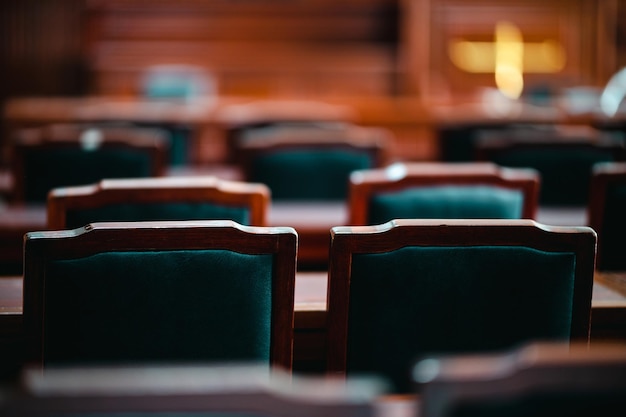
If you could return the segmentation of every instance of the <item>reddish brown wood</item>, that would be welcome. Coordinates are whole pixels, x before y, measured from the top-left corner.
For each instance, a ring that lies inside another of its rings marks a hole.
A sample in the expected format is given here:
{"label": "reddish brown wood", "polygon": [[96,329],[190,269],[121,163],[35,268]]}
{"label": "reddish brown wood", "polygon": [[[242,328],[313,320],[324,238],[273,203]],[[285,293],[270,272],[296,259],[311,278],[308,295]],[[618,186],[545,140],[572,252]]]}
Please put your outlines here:
{"label": "reddish brown wood", "polygon": [[295,274],[296,266],[297,234],[293,228],[245,227],[231,221],[180,221],[176,222],[144,222],[94,223],[80,229],[57,231],[33,232],[25,235],[24,307],[24,333],[28,359],[41,366],[43,360],[44,332],[44,309],[45,301],[43,289],[46,281],[46,267],[50,260],[74,259],[109,251],[183,250],[221,249],[250,254],[273,254],[274,260],[272,294],[272,326],[270,364],[291,370],[292,366]]}
{"label": "reddish brown wood", "polygon": [[[419,416],[427,417],[441,416],[448,410],[464,410],[464,406],[471,404],[472,410],[512,409],[513,405],[523,408],[533,415],[549,415],[557,401],[563,403],[558,412],[571,414],[563,409],[569,409],[575,414],[587,414],[579,409],[574,412],[571,404],[567,405],[568,400],[586,410],[592,410],[599,415],[609,414],[618,409],[624,398],[623,393],[626,388],[626,352],[623,345],[609,344],[595,346],[590,349],[584,344],[530,343],[510,351],[478,355],[457,355],[446,357],[430,357],[418,363],[414,374],[422,386]],[[580,403],[577,398],[585,398]]]}
{"label": "reddish brown wood", "polygon": [[367,127],[346,124],[332,127],[308,128],[300,128],[296,126],[278,129],[276,134],[271,134],[261,137],[255,137],[254,140],[242,141],[239,145],[238,152],[241,158],[241,166],[246,179],[253,180],[251,173],[253,160],[267,154],[288,150],[307,150],[312,148],[323,149],[331,149],[364,152],[370,155],[374,167],[381,167],[386,163],[390,144],[393,139],[391,134],[386,128]]}
{"label": "reddish brown wood", "polygon": [[369,201],[377,193],[397,191],[414,187],[422,187],[442,185],[488,185],[507,189],[518,190],[524,194],[522,218],[535,219],[538,203],[540,180],[539,173],[529,169],[512,169],[502,168],[490,163],[396,163],[385,168],[359,171],[353,173],[350,178],[349,215],[349,225],[366,225],[369,214]]}
{"label": "reddish brown wood", "polygon": [[346,349],[349,317],[350,287],[352,255],[356,254],[389,252],[408,246],[524,246],[546,251],[575,253],[576,259],[571,329],[570,336],[573,341],[588,341],[590,332],[591,302],[595,261],[596,233],[589,227],[559,227],[542,225],[531,220],[480,220],[402,219],[375,226],[334,227],[331,231],[328,307],[328,371],[334,374],[345,375],[347,355]]}
{"label": "reddish brown wood", "polygon": [[[25,199],[24,180],[29,171],[29,167],[25,166],[25,155],[30,151],[35,150],[40,151],[68,148],[80,148],[84,145],[82,135],[90,126],[77,124],[54,124],[41,126],[36,128],[26,128],[17,130],[14,135],[14,140],[11,146],[12,159],[11,170],[13,181],[13,191],[12,200],[19,202]],[[149,129],[118,127],[98,127],[95,129],[102,134],[102,141],[96,145],[101,149],[127,149],[138,150],[147,154],[152,162],[151,171],[151,176],[158,176],[165,175],[168,159],[169,146],[166,138],[161,131]]]}
{"label": "reddish brown wood", "polygon": [[67,213],[72,210],[91,209],[121,203],[139,204],[146,203],[205,202],[229,206],[244,207],[249,210],[250,226],[266,226],[270,200],[270,191],[265,185],[225,180],[212,176],[196,176],[192,177],[176,177],[117,179],[103,180],[93,185],[74,187],[65,187],[54,189],[48,194],[48,229],[65,229]]}
{"label": "reddish brown wood", "polygon": [[602,231],[605,226],[604,221],[604,214],[606,210],[607,200],[607,193],[610,186],[622,184],[626,184],[626,163],[622,162],[603,164],[594,168],[591,176],[589,192],[589,200],[587,209],[588,225],[594,229],[598,234],[597,264],[602,265],[602,252],[603,246],[602,235]]}

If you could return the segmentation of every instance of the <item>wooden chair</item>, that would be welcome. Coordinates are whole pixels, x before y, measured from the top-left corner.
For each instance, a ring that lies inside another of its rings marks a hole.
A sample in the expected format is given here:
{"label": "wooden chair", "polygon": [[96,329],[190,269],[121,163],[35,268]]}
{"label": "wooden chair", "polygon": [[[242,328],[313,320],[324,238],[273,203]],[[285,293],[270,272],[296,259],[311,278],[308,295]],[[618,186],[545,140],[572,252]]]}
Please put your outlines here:
{"label": "wooden chair", "polygon": [[476,159],[482,161],[490,161],[502,166],[513,167],[528,167],[536,169],[541,175],[541,188],[539,204],[547,206],[586,206],[588,202],[588,189],[593,165],[600,162],[626,161],[626,148],[622,139],[591,130],[575,131],[568,134],[551,131],[512,130],[508,132],[494,133],[476,140]]}
{"label": "wooden chair", "polygon": [[374,226],[334,227],[331,231],[328,307],[328,371],[333,374],[375,373],[387,377],[399,392],[411,391],[409,369],[414,360],[426,354],[469,352],[504,349],[528,340],[588,340],[589,335],[596,235],[589,227],[548,227],[529,220],[405,219]]}
{"label": "wooden chair", "polygon": [[356,115],[354,109],[348,106],[327,103],[320,101],[284,99],[280,100],[255,100],[248,102],[224,105],[216,113],[216,117],[222,125],[226,133],[228,154],[227,161],[234,163],[241,162],[239,153],[241,143],[247,141],[246,136],[255,135],[259,130],[263,131],[267,128],[287,127],[308,128],[332,126],[337,126],[353,122]]}
{"label": "wooden chair", "polygon": [[534,219],[537,211],[540,181],[539,175],[536,171],[527,169],[505,169],[489,163],[397,163],[381,169],[354,171],[350,177],[349,220],[351,225],[381,224],[393,219],[402,218],[522,218]]}
{"label": "wooden chair", "polygon": [[94,223],[78,229],[27,233],[25,237],[24,305],[23,320],[28,360],[41,366],[60,364],[107,364],[141,362],[257,361],[288,369],[292,367],[292,352],[297,233],[291,228],[267,228],[242,226],[232,221],[200,221]]}
{"label": "wooden chair", "polygon": [[362,379],[350,384],[317,376],[301,376],[275,370],[270,373],[267,368],[246,364],[213,365],[197,364],[193,366],[168,365],[97,367],[67,367],[42,370],[28,368],[22,374],[20,392],[7,391],[0,401],[0,413],[5,417],[41,417],[118,416],[122,415],[145,416],[239,416],[290,417],[296,415],[315,417],[375,416],[376,399],[382,392],[380,382],[369,379]]}
{"label": "wooden chair", "polygon": [[596,266],[598,270],[619,271],[626,270],[626,259],[623,241],[626,230],[626,163],[603,163],[594,165],[589,189],[590,195],[588,209],[588,225],[598,233],[598,245]]}
{"label": "wooden chair", "polygon": [[306,129],[290,127],[270,128],[267,132],[259,133],[256,138],[242,142],[240,149],[244,179],[248,181],[265,183],[271,190],[273,200],[346,200],[348,192],[348,181],[350,173],[356,170],[384,166],[387,150],[391,140],[391,134],[386,129],[367,127],[351,126],[347,127]]}
{"label": "wooden chair", "polygon": [[30,128],[17,131],[12,146],[12,173],[14,184],[13,201],[24,202],[45,202],[49,190],[56,187],[89,184],[107,178],[143,177],[164,175],[167,164],[168,145],[167,136],[161,130],[123,127],[105,127],[92,129],[79,125],[53,125],[36,128]]}
{"label": "wooden chair", "polygon": [[421,386],[419,415],[425,417],[468,417],[509,416],[513,417],[530,416],[542,417],[557,416],[571,417],[592,415],[603,416],[622,416],[626,405],[626,345],[570,345],[547,343],[532,343],[515,349],[491,354],[433,357],[424,359],[417,364],[413,372],[416,383]]}
{"label": "wooden chair", "polygon": [[48,229],[53,230],[58,229],[77,228],[96,221],[139,221],[162,220],[205,220],[216,219],[233,220],[241,224],[266,227],[270,198],[269,190],[265,185],[223,180],[212,176],[206,177],[171,177],[103,180],[94,185],[59,188],[53,189],[48,196]]}

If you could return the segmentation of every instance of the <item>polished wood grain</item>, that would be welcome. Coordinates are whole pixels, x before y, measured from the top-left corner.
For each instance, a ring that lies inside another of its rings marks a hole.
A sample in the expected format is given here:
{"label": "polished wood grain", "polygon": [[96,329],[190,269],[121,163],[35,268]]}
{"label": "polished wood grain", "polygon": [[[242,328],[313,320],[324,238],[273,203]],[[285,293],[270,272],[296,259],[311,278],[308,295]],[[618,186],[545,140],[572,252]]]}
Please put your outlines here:
{"label": "polished wood grain", "polygon": [[463,410],[487,410],[502,414],[523,408],[528,415],[551,415],[556,412],[565,415],[610,415],[626,403],[623,393],[626,389],[626,344],[604,344],[590,347],[584,343],[556,343],[534,342],[502,352],[466,355],[431,356],[420,361],[413,370],[416,382],[420,382],[420,417],[435,417],[464,415]]}
{"label": "polished wood grain", "polygon": [[602,238],[603,230],[611,225],[605,224],[605,213],[607,209],[607,198],[610,188],[626,185],[626,162],[617,162],[609,164],[603,164],[594,166],[590,180],[588,210],[587,214],[588,218],[588,224],[598,232],[598,244],[597,261],[598,265],[602,266],[604,243]]}
{"label": "polished wood grain", "polygon": [[270,202],[270,191],[265,185],[225,180],[212,176],[172,177],[123,179],[107,179],[93,185],[57,188],[52,190],[48,196],[47,207],[48,228],[52,230],[65,229],[68,212],[74,210],[91,209],[118,204],[182,203],[208,203],[249,209],[249,226],[268,226],[267,218]]}
{"label": "polished wood grain", "polygon": [[397,163],[380,169],[362,170],[352,173],[350,180],[349,211],[349,225],[366,225],[369,217],[369,203],[371,198],[377,194],[388,192],[395,192],[416,187],[440,186],[445,185],[487,185],[507,189],[520,191],[523,196],[522,218],[535,219],[537,213],[540,182],[540,177],[538,173],[532,170],[503,168],[491,163]]}
{"label": "polished wood grain", "polygon": [[273,228],[242,226],[232,221],[217,220],[209,221],[133,222],[93,223],[83,228],[69,230],[30,232],[25,236],[24,255],[24,287],[23,292],[24,334],[29,360],[41,365],[43,360],[45,298],[43,290],[46,282],[46,267],[52,259],[75,259],[99,253],[113,251],[170,250],[196,250],[211,249],[226,250],[250,254],[272,254],[274,259],[272,271],[272,312],[270,354],[270,363],[288,369],[292,369],[293,308],[296,263],[297,235],[293,228]]}
{"label": "polished wood grain", "polygon": [[11,169],[12,181],[12,202],[24,202],[26,197],[25,182],[29,175],[36,171],[37,167],[28,166],[28,156],[30,152],[42,152],[65,149],[82,149],[125,150],[142,153],[146,155],[150,164],[150,176],[164,176],[166,172],[169,145],[163,132],[157,130],[109,126],[92,127],[73,123],[75,124],[56,124],[20,129],[13,132],[13,142],[9,145],[12,157]]}
{"label": "polished wood grain", "polygon": [[576,255],[574,291],[572,301],[570,336],[572,340],[588,341],[591,321],[591,304],[595,255],[596,233],[588,227],[559,227],[542,225],[531,220],[515,220],[401,219],[375,226],[334,227],[331,232],[328,299],[328,338],[332,341],[327,352],[327,365],[329,372],[341,375],[346,373],[351,273],[351,265],[354,254],[371,254],[388,252],[408,246],[523,246],[545,251],[570,252]]}

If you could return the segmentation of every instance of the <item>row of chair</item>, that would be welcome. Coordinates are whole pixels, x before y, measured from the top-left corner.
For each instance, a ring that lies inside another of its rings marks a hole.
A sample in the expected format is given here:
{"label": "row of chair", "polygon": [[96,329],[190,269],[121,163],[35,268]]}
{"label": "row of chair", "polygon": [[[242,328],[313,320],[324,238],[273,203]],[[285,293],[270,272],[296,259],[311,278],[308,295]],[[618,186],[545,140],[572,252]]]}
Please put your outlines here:
{"label": "row of chair", "polygon": [[[77,229],[27,233],[25,240],[24,259],[24,326],[29,360],[42,365],[73,363],[147,361],[257,360],[291,370],[293,334],[294,288],[297,258],[297,233],[289,227],[246,227],[231,221],[199,221],[93,223]],[[416,358],[429,353],[478,351],[502,349],[533,339],[588,341],[595,254],[596,233],[588,227],[564,228],[543,226],[530,220],[413,220],[397,220],[377,226],[336,227],[331,230],[330,263],[328,278],[328,371],[334,374],[374,373],[386,376],[400,392],[409,389],[409,366]]]}
{"label": "row of chair", "polygon": [[[500,168],[488,163],[456,164],[434,163],[396,163],[385,168],[353,171],[349,179],[349,225],[379,224],[395,218],[536,218],[539,175],[532,170]],[[48,195],[48,225],[50,229],[82,226],[90,221],[204,219],[221,218],[232,219],[244,224],[263,226],[267,224],[267,210],[274,193],[265,184],[223,180],[213,177],[181,177],[109,179],[85,186],[53,188]]]}
{"label": "row of chair", "polygon": [[[250,199],[231,200],[226,209],[210,204],[200,208],[189,206],[200,192],[184,192],[181,180],[169,180],[168,204],[155,193],[159,179],[141,180],[108,180],[99,184],[103,197],[71,205],[94,190],[94,186],[56,190],[49,195],[62,202],[49,203],[49,220],[55,229],[79,228],[74,230],[30,233],[26,238],[24,316],[31,359],[41,364],[150,360],[257,359],[290,369],[293,311],[293,278],[297,261],[297,237],[293,228],[250,229],[239,225],[261,219],[243,208]],[[588,336],[595,233],[589,228],[565,229],[544,227],[525,221],[449,221],[387,220],[430,216],[394,212],[398,206],[406,213],[420,201],[430,201],[429,211],[461,199],[471,173],[482,179],[470,193],[481,196],[466,213],[499,203],[502,218],[521,218],[536,210],[539,175],[531,170],[508,170],[489,165],[446,166],[397,164],[373,173],[356,171],[350,191],[350,202],[361,198],[360,211],[351,215],[351,224],[379,224],[375,226],[335,228],[331,231],[328,311],[329,334],[328,367],[331,372],[350,373],[371,372],[388,376],[397,391],[409,390],[409,363],[427,353],[496,350],[531,339],[585,340]],[[153,214],[168,205],[165,219],[227,217],[239,222],[202,222],[91,224],[94,220],[137,220],[137,209],[130,204],[135,197]],[[256,207],[268,206],[269,188],[256,184],[257,192]],[[521,177],[502,190],[503,179],[487,184],[485,178],[500,177]],[[396,185],[386,190],[376,184],[381,177],[390,177]],[[356,184],[366,184],[371,197],[359,197]],[[212,179],[196,179],[199,189],[205,181],[219,187],[225,183]],[[452,183],[444,184],[440,173],[457,175]],[[454,212],[448,217],[495,217]],[[426,180],[412,182],[413,170],[421,171]],[[182,196],[183,204],[171,203],[174,194]],[[528,266],[538,269],[529,283]],[[132,187],[139,184],[145,191],[133,192]],[[288,245],[289,255],[277,255]],[[486,191],[491,188],[500,188],[495,195]],[[194,312],[191,322],[184,312]],[[239,298],[241,287],[249,287]],[[486,306],[477,300],[493,301]]]}
{"label": "row of chair", "polygon": [[[244,128],[232,126],[233,136],[228,139],[232,162],[240,170],[245,181],[263,183],[269,186],[274,200],[342,200],[348,197],[347,179],[351,171],[384,167],[389,160],[389,153],[394,141],[392,133],[386,129],[360,126],[344,121],[297,121],[252,124]],[[43,201],[49,189],[60,186],[86,184],[105,178],[163,175],[166,171],[171,142],[163,130],[108,123],[93,126],[83,125],[54,125],[17,131],[12,146],[13,201]],[[475,142],[475,156],[465,162],[491,162],[501,166],[536,169],[542,179],[538,203],[544,205],[586,206],[589,201],[589,183],[594,163],[626,161],[626,150],[623,139],[592,131],[565,133],[555,129],[531,127],[484,132]]]}
{"label": "row of chair", "polygon": [[510,350],[486,354],[435,356],[422,359],[414,366],[413,381],[421,387],[419,397],[388,397],[379,381],[369,378],[343,382],[327,378],[294,376],[275,371],[271,373],[259,366],[243,365],[150,366],[80,367],[55,368],[46,370],[28,369],[23,373],[22,384],[17,390],[0,390],[0,413],[5,417],[97,416],[139,415],[148,416],[177,415],[237,415],[275,417],[290,417],[296,415],[315,417],[343,417],[347,416],[380,417],[420,416],[424,417],[499,416],[621,416],[626,405],[626,354],[623,346],[604,346],[591,349],[578,344],[534,343]]}
{"label": "row of chair", "polygon": [[[396,163],[384,168],[353,171],[349,180],[348,225],[371,225],[402,218],[469,218],[536,219],[540,186],[540,176],[536,171],[529,169],[499,167],[488,163]],[[269,207],[273,194],[265,184],[223,180],[213,177],[191,177],[165,178],[111,179],[90,185],[52,189],[48,197],[48,229],[74,228],[96,221],[207,219],[230,219],[246,225],[266,226]],[[625,266],[621,250],[620,236],[626,228],[621,209],[624,204],[624,189],[626,181],[626,164],[608,163],[597,165],[591,180],[591,203],[588,208],[588,225],[599,233],[598,268],[604,270],[623,270]]]}

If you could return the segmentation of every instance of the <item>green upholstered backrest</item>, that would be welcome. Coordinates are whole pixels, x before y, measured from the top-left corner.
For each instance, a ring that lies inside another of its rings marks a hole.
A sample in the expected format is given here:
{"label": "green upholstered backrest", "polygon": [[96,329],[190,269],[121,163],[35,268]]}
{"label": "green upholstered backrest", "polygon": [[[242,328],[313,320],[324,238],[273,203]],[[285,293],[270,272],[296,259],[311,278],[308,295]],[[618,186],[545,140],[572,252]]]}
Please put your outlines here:
{"label": "green upholstered backrest", "polygon": [[603,223],[599,234],[601,241],[600,247],[601,253],[599,260],[598,268],[604,270],[626,270],[626,251],[623,244],[626,231],[626,184],[608,184],[606,196],[605,209],[603,216]]}
{"label": "green upholstered backrest", "polygon": [[192,162],[190,153],[192,150],[192,143],[194,132],[194,128],[190,125],[178,123],[164,122],[147,122],[134,122],[133,125],[142,128],[157,129],[163,132],[167,138],[169,159],[169,166],[184,166]]}
{"label": "green upholstered backrest", "polygon": [[487,218],[518,219],[522,217],[524,197],[521,191],[489,186],[432,186],[430,187],[413,187],[395,192],[387,192],[374,195],[369,201],[369,209],[368,224],[381,224],[393,219],[408,218]]}
{"label": "green upholstered backrest", "polygon": [[199,202],[189,203],[135,203],[113,204],[97,208],[68,210],[66,218],[66,228],[77,228],[96,221],[141,221],[174,220],[232,220],[244,225],[250,225],[249,209],[245,207],[228,206]]}
{"label": "green upholstered backrest", "polygon": [[557,148],[518,149],[503,153],[491,160],[499,165],[513,167],[529,167],[537,169],[541,176],[540,203],[546,205],[586,205],[588,198],[589,186],[593,165],[597,163],[614,161],[615,158],[610,150],[587,148]]}
{"label": "green upholstered backrest", "polygon": [[273,255],[251,255],[221,250],[174,251],[102,253],[74,260],[59,260],[51,262],[45,281],[44,363],[90,363],[154,361],[260,361],[269,363],[272,302],[272,281]]}
{"label": "green upholstered backrest", "polygon": [[45,202],[49,191],[53,188],[65,186],[82,185],[95,183],[105,178],[144,177],[153,175],[153,162],[149,153],[144,150],[134,150],[130,148],[102,148],[94,150],[88,150],[80,148],[67,148],[56,150],[28,151],[25,156],[24,200],[34,202]]}
{"label": "green upholstered backrest", "polygon": [[350,283],[350,293],[347,368],[348,373],[374,373],[386,376],[392,381],[397,391],[411,391],[409,368],[421,355],[507,349],[530,339],[569,340],[576,258],[573,253],[551,253],[523,247],[418,247],[412,246],[386,253],[353,255]]}
{"label": "green upholstered backrest", "polygon": [[285,199],[294,200],[342,200],[347,197],[348,179],[351,172],[360,169],[372,168],[374,164],[372,158],[368,153],[351,150],[331,149],[312,149],[288,150],[270,153],[258,157],[253,161],[251,181],[264,183],[270,187],[273,200]]}

